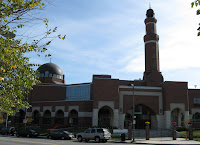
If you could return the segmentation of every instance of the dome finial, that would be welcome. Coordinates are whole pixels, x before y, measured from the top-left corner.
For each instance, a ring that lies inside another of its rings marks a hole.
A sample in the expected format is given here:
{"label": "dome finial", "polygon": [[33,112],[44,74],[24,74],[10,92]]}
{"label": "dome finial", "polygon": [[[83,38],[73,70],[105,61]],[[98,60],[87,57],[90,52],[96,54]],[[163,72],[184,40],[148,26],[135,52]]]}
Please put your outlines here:
{"label": "dome finial", "polygon": [[146,14],[147,18],[152,17],[154,17],[154,13],[153,9],[151,9],[151,5],[149,3],[149,7],[150,7],[147,11]]}

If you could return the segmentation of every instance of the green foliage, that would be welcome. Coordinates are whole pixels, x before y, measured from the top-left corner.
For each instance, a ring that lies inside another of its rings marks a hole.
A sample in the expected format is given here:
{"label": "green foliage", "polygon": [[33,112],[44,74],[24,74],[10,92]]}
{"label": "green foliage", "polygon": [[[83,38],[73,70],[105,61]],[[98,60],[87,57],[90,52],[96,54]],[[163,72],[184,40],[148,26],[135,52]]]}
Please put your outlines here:
{"label": "green foliage", "polygon": [[[192,9],[194,6],[199,7],[200,5],[200,0],[196,0],[192,2],[191,5]],[[200,23],[199,24],[199,28],[197,29],[199,32],[198,31],[197,36],[200,36]],[[200,9],[197,9],[196,14],[199,15],[200,15]]]}
{"label": "green foliage", "polygon": [[[47,18],[43,19],[42,17],[38,19],[43,23],[45,27],[43,35],[41,35],[34,40],[30,41],[26,41],[22,39],[15,38],[18,29],[24,29],[24,27],[34,20],[29,13],[33,14],[34,11],[43,9],[45,5],[42,0],[1,0],[0,3],[0,112],[5,112],[9,114],[15,112],[16,108],[20,108],[22,107],[29,108],[30,106],[28,102],[28,94],[34,84],[39,82],[37,76],[37,71],[33,70],[33,66],[37,66],[40,64],[31,64],[28,57],[25,57],[25,54],[31,52],[35,52],[39,57],[42,52],[47,57],[51,56],[50,54],[46,54],[47,50],[47,46],[56,38],[65,40],[65,36],[58,35],[53,36],[52,34],[56,32],[57,28],[56,26],[54,29],[49,29],[49,24],[48,26],[49,21]],[[43,42],[46,40],[48,42]]]}

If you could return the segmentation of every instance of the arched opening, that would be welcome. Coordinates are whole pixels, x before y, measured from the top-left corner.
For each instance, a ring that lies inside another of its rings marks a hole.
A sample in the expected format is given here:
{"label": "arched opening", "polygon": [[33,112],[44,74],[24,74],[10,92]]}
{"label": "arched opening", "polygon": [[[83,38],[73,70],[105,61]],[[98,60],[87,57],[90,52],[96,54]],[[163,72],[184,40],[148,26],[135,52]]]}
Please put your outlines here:
{"label": "arched opening", "polygon": [[72,109],[69,113],[69,124],[72,126],[78,126],[78,112],[77,111],[73,109],[73,111]]}
{"label": "arched opening", "polygon": [[101,108],[98,113],[98,126],[103,127],[112,127],[113,125],[113,111],[110,107],[106,106],[105,106]]}
{"label": "arched opening", "polygon": [[39,126],[40,115],[39,111],[35,110],[32,115],[32,119],[33,119],[32,123],[34,124],[38,124]]}
{"label": "arched opening", "polygon": [[43,124],[51,124],[51,112],[48,110],[46,110],[43,115]]}
{"label": "arched opening", "polygon": [[177,126],[184,126],[184,116],[183,112],[180,108],[176,108],[172,110],[171,115],[171,122],[176,122]]}
{"label": "arched opening", "polygon": [[135,105],[135,117],[137,118],[133,118],[136,120],[135,128],[138,129],[145,129],[146,125],[145,126],[145,122],[148,122],[146,121],[150,122],[150,128],[154,129],[157,128],[157,121],[154,111],[148,107],[142,104],[137,104],[139,105]]}
{"label": "arched opening", "polygon": [[128,112],[125,116],[124,124],[124,128],[127,129],[129,128],[127,127],[131,124],[132,120],[132,115],[129,113]]}
{"label": "arched opening", "polygon": [[23,121],[25,118],[25,110],[24,112],[21,108],[19,111],[19,112],[16,113],[15,118],[15,122],[18,123],[23,123]]}
{"label": "arched opening", "polygon": [[58,110],[56,113],[55,120],[55,124],[59,124],[62,125],[64,124],[64,112],[62,110]]}
{"label": "arched opening", "polygon": [[192,121],[195,122],[200,122],[200,113],[198,112],[196,112],[192,117]]}

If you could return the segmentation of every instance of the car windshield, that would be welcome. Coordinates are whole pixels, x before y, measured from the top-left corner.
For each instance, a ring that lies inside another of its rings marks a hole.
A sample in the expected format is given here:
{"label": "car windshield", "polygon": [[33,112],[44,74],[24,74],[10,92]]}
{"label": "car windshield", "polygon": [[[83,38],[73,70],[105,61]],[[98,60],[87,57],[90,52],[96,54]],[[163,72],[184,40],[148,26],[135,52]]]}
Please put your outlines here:
{"label": "car windshield", "polygon": [[29,129],[30,132],[36,132],[33,130]]}
{"label": "car windshield", "polygon": [[69,134],[71,134],[67,131],[63,131],[64,133]]}

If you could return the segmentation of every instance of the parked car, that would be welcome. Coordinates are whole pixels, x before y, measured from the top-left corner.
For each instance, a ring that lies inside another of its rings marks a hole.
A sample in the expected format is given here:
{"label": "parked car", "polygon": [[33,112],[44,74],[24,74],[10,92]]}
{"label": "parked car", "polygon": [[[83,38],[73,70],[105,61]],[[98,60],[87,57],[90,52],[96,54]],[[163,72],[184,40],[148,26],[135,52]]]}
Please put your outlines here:
{"label": "parked car", "polygon": [[52,131],[50,130],[59,129],[63,129],[69,127],[67,126],[53,126],[55,127],[45,130],[48,132]]}
{"label": "parked car", "polygon": [[32,137],[38,137],[39,135],[39,133],[34,130],[30,129],[21,129],[23,130],[16,131],[16,135],[17,137],[21,136]]}
{"label": "parked car", "polygon": [[14,135],[15,133],[15,127],[4,127],[0,130],[0,134],[7,135]]}
{"label": "parked car", "polygon": [[73,138],[73,134],[68,132],[69,131],[60,131],[56,130],[58,131],[51,131],[51,132],[47,137],[47,138],[56,139],[64,139],[62,140],[66,139],[71,140]]}
{"label": "parked car", "polygon": [[102,128],[88,128],[90,129],[86,129],[84,132],[76,134],[76,136],[79,142],[82,142],[84,139],[87,143],[90,140],[95,140],[97,142],[101,142],[99,141],[106,142],[107,142],[107,140],[111,139],[111,134],[108,129]]}
{"label": "parked car", "polygon": [[54,132],[57,132],[62,130],[56,129],[52,129],[51,131],[50,129],[48,136],[47,134],[47,138],[51,139],[52,138],[52,134],[54,134]]}

